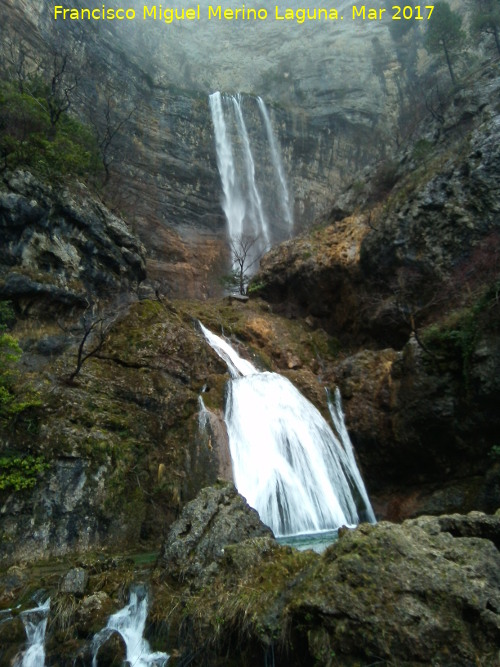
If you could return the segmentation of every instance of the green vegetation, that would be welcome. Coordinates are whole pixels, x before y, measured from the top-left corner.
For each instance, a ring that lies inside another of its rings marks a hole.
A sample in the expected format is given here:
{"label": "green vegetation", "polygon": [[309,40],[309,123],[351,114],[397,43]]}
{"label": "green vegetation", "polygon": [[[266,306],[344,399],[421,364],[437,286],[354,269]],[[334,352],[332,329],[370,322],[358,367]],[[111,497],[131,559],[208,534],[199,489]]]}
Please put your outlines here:
{"label": "green vegetation", "polygon": [[429,53],[436,54],[443,53],[445,57],[452,83],[456,85],[456,79],[452,65],[452,61],[454,54],[459,52],[464,45],[466,37],[461,27],[462,23],[462,19],[460,15],[452,10],[447,2],[439,1],[434,4],[434,12],[432,18],[428,23],[428,27],[425,42],[425,46]]}
{"label": "green vegetation", "polygon": [[420,139],[414,144],[412,157],[418,163],[427,164],[432,157],[433,149],[433,143],[425,139]]}
{"label": "green vegetation", "polygon": [[494,445],[491,449],[490,453],[490,457],[495,460],[500,460],[500,445]]}
{"label": "green vegetation", "polygon": [[7,330],[7,326],[15,317],[9,302],[0,302],[0,426],[5,426],[19,414],[39,405],[40,401],[36,395],[29,391],[23,396],[16,395],[15,386],[16,374],[15,365],[20,359],[22,351],[17,341]]}
{"label": "green vegetation", "polygon": [[34,487],[40,474],[49,467],[42,456],[29,456],[25,457],[13,456],[0,457],[0,490],[11,490],[18,491]]}
{"label": "green vegetation", "polygon": [[500,282],[494,282],[476,300],[473,304],[468,307],[453,311],[438,323],[430,325],[422,332],[422,339],[426,347],[436,354],[438,358],[458,361],[466,384],[468,384],[472,357],[481,333],[495,325],[495,320],[498,316],[498,296],[500,288]]}
{"label": "green vegetation", "polygon": [[28,167],[43,177],[58,178],[70,175],[75,176],[97,175],[102,168],[97,143],[91,131],[85,126],[65,111],[61,113],[56,123],[51,119],[50,98],[47,85],[37,80],[31,81],[31,91],[26,85],[22,93],[13,82],[2,80],[0,84],[0,170]]}

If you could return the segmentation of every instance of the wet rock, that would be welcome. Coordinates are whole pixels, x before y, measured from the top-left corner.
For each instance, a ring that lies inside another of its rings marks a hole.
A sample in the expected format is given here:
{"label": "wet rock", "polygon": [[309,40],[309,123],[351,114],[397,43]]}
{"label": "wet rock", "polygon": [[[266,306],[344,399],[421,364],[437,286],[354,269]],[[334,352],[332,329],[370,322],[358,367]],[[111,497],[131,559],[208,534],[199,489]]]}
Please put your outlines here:
{"label": "wet rock", "polygon": [[82,568],[73,568],[66,573],[61,583],[60,592],[77,595],[83,595],[85,591],[88,581],[88,573]]}
{"label": "wet rock", "polygon": [[126,664],[129,664],[125,662],[126,654],[126,648],[124,640],[118,633],[114,632],[100,647],[96,654],[97,665],[100,667],[121,667]]}
{"label": "wet rock", "polygon": [[10,607],[15,599],[16,593],[24,586],[28,579],[28,575],[25,569],[17,565],[13,565],[4,573],[0,576],[0,608]]}
{"label": "wet rock", "polygon": [[90,595],[85,596],[77,608],[75,618],[78,634],[83,638],[89,637],[96,633],[106,625],[107,619],[113,611],[113,603],[107,594],[103,591],[98,591]]}
{"label": "wet rock", "polygon": [[227,546],[211,580],[200,573],[194,583],[203,583],[203,592],[189,579],[183,589],[184,612],[178,603],[178,591],[172,605],[178,605],[168,617],[170,622],[190,627],[189,641],[181,645],[185,658],[197,651],[211,664],[218,664],[217,659],[234,660],[243,667],[251,666],[271,648],[276,663],[294,667],[312,664],[322,667],[331,667],[333,657],[337,666],[346,667],[382,662],[410,667],[419,664],[447,667],[469,667],[478,661],[490,667],[497,664],[500,635],[500,552],[485,534],[497,535],[500,528],[500,515],[490,516],[473,512],[466,516],[425,517],[398,525],[385,522],[374,525],[364,524],[353,530],[343,530],[336,541],[321,556],[281,546],[268,537],[252,538]]}
{"label": "wet rock", "polygon": [[248,505],[245,500],[236,490],[232,483],[221,483],[215,486],[203,489],[196,498],[185,506],[179,519],[172,525],[163,545],[158,562],[168,575],[181,579],[185,577],[205,576],[207,567],[213,572],[224,553],[224,547],[252,537],[272,536],[271,530],[261,522],[257,512]]}

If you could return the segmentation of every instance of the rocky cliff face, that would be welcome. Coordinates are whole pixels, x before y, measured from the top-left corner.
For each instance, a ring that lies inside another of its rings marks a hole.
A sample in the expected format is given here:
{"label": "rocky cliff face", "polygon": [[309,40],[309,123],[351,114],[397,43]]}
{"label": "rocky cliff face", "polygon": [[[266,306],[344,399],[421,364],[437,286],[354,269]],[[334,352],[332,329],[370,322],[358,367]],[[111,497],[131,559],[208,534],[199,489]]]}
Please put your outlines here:
{"label": "rocky cliff face", "polygon": [[[346,412],[369,485],[376,493],[381,485],[408,486],[389,511],[394,517],[422,510],[422,494],[415,489],[424,482],[431,484],[428,511],[444,510],[458,500],[466,508],[481,506],[492,509],[498,501],[498,473],[491,466],[498,426],[494,405],[498,400],[498,223],[498,68],[488,66],[454,97],[439,122],[425,126],[425,137],[395,163],[391,191],[381,204],[372,204],[388,186],[387,181],[374,178],[363,194],[350,189],[327,221],[314,232],[276,248],[264,258],[256,285],[276,311],[307,318],[311,325],[323,327],[351,349],[331,372],[330,379],[339,385],[346,400]],[[449,493],[436,490],[444,482],[451,487]],[[359,211],[348,217],[342,217],[357,204]]]}
{"label": "rocky cliff face", "polygon": [[0,188],[0,226],[2,230],[2,243],[0,251],[0,298],[13,301],[24,315],[40,314],[43,318],[59,312],[85,309],[95,301],[115,295],[132,293],[146,277],[145,249],[123,221],[111,213],[80,184],[71,190],[57,185],[51,187],[42,183],[28,172],[7,173]]}
{"label": "rocky cliff face", "polygon": [[[399,138],[401,109],[411,104],[410,83],[416,65],[398,61],[398,51],[385,23],[365,22],[361,27],[344,21],[341,30],[334,22],[312,21],[301,24],[274,20],[240,23],[207,21],[207,3],[201,3],[202,20],[195,23],[142,20],[142,3],[134,3],[139,18],[119,26],[110,21],[53,21],[53,8],[30,0],[21,4],[8,1],[5,7],[6,18],[1,47],[7,62],[24,50],[27,68],[33,71],[54,49],[69,54],[72,69],[78,72],[78,91],[73,100],[73,109],[96,126],[101,133],[119,126],[110,148],[112,178],[104,191],[107,202],[136,225],[140,238],[149,251],[149,277],[162,283],[171,295],[206,296],[216,292],[213,278],[228,269],[224,218],[221,208],[221,187],[215,160],[214,141],[207,96],[215,89],[261,95],[272,109],[273,124],[280,141],[294,202],[298,230],[308,225],[365,166],[390,154]],[[257,165],[265,160],[258,154],[253,157]],[[407,53],[407,46],[399,46],[401,53]],[[258,147],[259,130],[253,138]]]}

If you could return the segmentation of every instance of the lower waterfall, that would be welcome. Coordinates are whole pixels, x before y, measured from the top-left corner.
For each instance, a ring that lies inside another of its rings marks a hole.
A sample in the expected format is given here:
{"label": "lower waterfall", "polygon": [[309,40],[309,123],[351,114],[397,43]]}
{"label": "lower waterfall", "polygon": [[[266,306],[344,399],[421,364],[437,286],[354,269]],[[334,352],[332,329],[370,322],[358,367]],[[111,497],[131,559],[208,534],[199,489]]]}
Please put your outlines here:
{"label": "lower waterfall", "polygon": [[[345,427],[335,424],[338,437],[319,412],[294,386],[289,380],[275,373],[260,372],[249,362],[240,358],[227,342],[200,325],[202,331],[210,345],[227,364],[233,379],[229,385],[225,413],[235,483],[238,490],[258,512],[263,522],[269,526],[278,537],[331,531],[343,525],[355,525],[361,520],[376,521],[352,451]],[[332,414],[343,423],[343,414],[332,410]]]}
{"label": "lower waterfall", "polygon": [[14,662],[15,667],[44,667],[45,663],[45,636],[48,616],[50,608],[50,599],[47,600],[35,608],[21,612],[20,616],[22,620],[27,636],[27,645],[26,649],[20,657]]}
{"label": "lower waterfall", "polygon": [[115,632],[119,633],[125,642],[126,650],[126,664],[136,667],[163,667],[167,662],[169,657],[167,653],[161,652],[151,652],[149,644],[143,637],[148,610],[148,599],[146,590],[141,586],[137,586],[131,589],[128,605],[109,617],[106,627],[95,635],[92,641],[92,650],[93,656],[92,667],[98,667],[97,657],[100,648],[111,636]]}

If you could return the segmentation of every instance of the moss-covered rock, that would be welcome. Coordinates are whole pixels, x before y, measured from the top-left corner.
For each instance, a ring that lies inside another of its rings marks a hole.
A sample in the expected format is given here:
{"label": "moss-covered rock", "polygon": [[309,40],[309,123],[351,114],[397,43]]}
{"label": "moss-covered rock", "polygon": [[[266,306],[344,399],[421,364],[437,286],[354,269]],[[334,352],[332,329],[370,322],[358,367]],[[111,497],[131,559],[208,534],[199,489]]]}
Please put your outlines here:
{"label": "moss-covered rock", "polygon": [[[212,579],[199,586],[172,590],[160,585],[152,612],[154,616],[167,615],[173,627],[178,629],[182,660],[191,659],[196,665],[208,660],[211,665],[231,664],[250,665],[272,654],[277,665],[355,666],[379,660],[409,667],[417,664],[467,666],[477,661],[492,667],[498,661],[500,572],[498,551],[489,538],[500,529],[499,518],[476,513],[465,517],[426,518],[397,525],[386,523],[343,532],[338,542],[329,547],[322,556],[281,547],[265,538],[249,539],[226,548]],[[187,638],[181,633],[187,626],[190,632]]]}

